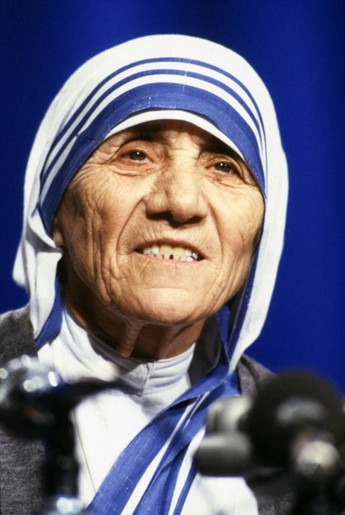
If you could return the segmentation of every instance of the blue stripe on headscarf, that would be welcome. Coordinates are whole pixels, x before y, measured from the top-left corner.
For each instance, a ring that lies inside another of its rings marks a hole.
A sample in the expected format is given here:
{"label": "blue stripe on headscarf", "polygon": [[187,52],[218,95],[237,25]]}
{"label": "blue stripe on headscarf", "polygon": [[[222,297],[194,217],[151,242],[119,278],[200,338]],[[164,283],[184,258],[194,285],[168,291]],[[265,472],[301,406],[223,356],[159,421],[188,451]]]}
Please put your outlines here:
{"label": "blue stripe on headscarf", "polygon": [[[137,79],[149,76],[149,77],[153,77],[156,75],[173,75],[172,79],[177,76],[186,76],[186,71],[174,70],[164,70],[150,70],[137,73],[118,82],[112,86],[101,95],[90,107],[76,126],[71,134],[65,141],[45,172],[42,178],[42,186],[43,186],[47,177],[49,177],[50,172],[54,167],[57,161],[67,146],[73,139],[75,134],[82,130],[87,121],[94,111],[112,92],[129,83]],[[188,72],[187,77],[204,81],[223,90],[228,94],[229,94],[241,105],[251,119],[254,125],[255,125],[260,136],[260,143],[264,148],[264,142],[262,139],[260,130],[262,127],[247,105],[240,96],[240,95],[228,87],[226,87],[219,81],[194,72]],[[52,149],[62,138],[63,134],[61,132],[57,141],[53,144]],[[99,91],[100,87],[96,89]]]}
{"label": "blue stripe on headscarf", "polygon": [[61,198],[72,177],[93,151],[104,139],[111,129],[130,116],[146,110],[163,109],[175,109],[188,111],[204,117],[209,120],[224,134],[229,137],[245,156],[246,160],[258,182],[262,191],[264,192],[264,178],[257,141],[251,129],[234,108],[218,97],[206,91],[191,86],[166,83],[156,83],[137,87],[111,101],[82,134],[77,136],[76,141],[64,163],[63,168],[56,176],[51,184],[49,192],[41,207],[41,212],[46,228],[49,233],[52,221]]}
{"label": "blue stripe on headscarf", "polygon": [[[249,90],[234,76],[217,67],[195,60],[171,58],[142,60],[119,69],[108,76],[99,83],[75,112],[54,141],[51,147],[51,152],[55,147],[63,138],[66,133],[87,107],[88,109],[82,119],[74,129],[73,133],[78,132],[83,126],[97,106],[113,91],[137,78],[149,75],[162,74],[181,75],[191,77],[195,77],[215,85],[235,98],[241,104],[257,127],[260,134],[262,133],[265,143],[265,135],[262,117],[256,102]],[[102,88],[106,84],[114,78],[130,69],[145,65],[149,65],[164,62],[175,62],[186,64],[199,66],[208,70],[214,71],[226,77],[236,83],[246,94],[251,101],[255,110],[255,115],[238,94],[230,87],[208,76],[186,70],[177,70],[165,69],[149,70],[134,74],[116,83],[105,91],[94,103],[93,99]],[[61,154],[73,137],[73,134],[67,138],[47,170],[44,171],[45,178]]]}
{"label": "blue stripe on headscarf", "polygon": [[54,337],[60,332],[62,320],[62,301],[60,291],[60,287],[58,277],[55,277],[55,292],[54,303],[50,314],[41,332],[35,341],[37,348],[39,348]]}

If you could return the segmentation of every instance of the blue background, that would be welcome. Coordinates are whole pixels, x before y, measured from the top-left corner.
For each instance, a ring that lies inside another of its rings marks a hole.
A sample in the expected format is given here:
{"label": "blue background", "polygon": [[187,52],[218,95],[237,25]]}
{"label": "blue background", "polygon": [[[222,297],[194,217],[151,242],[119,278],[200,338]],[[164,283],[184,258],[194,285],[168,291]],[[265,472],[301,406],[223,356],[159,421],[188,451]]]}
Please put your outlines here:
{"label": "blue background", "polygon": [[22,190],[25,165],[37,127],[53,97],[71,73],[85,60],[100,51],[130,38],[152,33],[184,33],[208,38],[230,47],[241,54],[256,68],[270,90],[275,103],[290,170],[290,196],[285,251],[272,304],[264,331],[251,352],[266,365],[277,371],[298,367],[310,369],[333,381],[344,393],[345,331],[345,257],[344,210],[345,188],[344,174],[345,120],[344,86],[345,72],[345,2],[341,0],[145,0],[0,0],[0,57],[1,61],[0,144],[1,179],[0,200],[0,312],[17,307],[27,301],[25,295],[11,280],[11,270],[21,230]]}

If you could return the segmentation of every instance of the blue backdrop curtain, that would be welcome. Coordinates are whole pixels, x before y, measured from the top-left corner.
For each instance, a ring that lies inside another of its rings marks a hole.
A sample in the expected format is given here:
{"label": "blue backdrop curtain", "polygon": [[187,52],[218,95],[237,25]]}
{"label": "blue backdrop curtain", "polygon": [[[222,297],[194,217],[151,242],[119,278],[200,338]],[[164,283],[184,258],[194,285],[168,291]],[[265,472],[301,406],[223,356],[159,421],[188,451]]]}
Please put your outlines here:
{"label": "blue backdrop curtain", "polygon": [[266,365],[277,371],[298,367],[314,370],[335,383],[341,390],[345,392],[345,376],[343,372],[345,360],[345,224],[344,220],[345,184],[345,113],[344,96],[345,62],[345,1],[336,0],[141,0],[0,0],[0,55],[1,59],[0,146],[1,185],[0,192],[0,312],[15,308],[26,302],[25,294],[11,281],[11,269],[21,229],[22,189],[25,164],[37,127],[50,101],[72,71],[84,61],[101,50],[130,38],[153,33],[184,33],[208,38],[233,48],[253,64],[268,86],[275,101],[290,169],[290,196],[285,251],[275,292],[265,329],[251,352]]}

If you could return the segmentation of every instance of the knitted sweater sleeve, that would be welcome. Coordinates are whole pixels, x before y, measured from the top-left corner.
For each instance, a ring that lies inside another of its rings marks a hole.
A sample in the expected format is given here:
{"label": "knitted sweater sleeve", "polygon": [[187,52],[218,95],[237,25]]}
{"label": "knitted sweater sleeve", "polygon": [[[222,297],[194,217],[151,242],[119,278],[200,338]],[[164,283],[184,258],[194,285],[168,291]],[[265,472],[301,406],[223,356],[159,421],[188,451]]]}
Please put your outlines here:
{"label": "knitted sweater sleeve", "polygon": [[[41,469],[44,454],[43,447],[40,442],[26,440],[13,437],[0,426],[0,497],[1,515],[14,515],[37,512],[42,506],[41,475]],[[34,341],[27,307],[19,310],[0,315],[0,366],[5,365],[8,361],[24,354],[35,354]]]}

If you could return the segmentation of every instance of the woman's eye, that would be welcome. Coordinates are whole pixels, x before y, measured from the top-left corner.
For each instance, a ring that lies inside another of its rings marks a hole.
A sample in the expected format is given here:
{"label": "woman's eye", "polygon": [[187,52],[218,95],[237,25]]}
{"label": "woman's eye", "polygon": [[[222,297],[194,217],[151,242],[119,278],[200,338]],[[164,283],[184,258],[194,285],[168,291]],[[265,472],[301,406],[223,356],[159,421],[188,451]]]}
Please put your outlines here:
{"label": "woman's eye", "polygon": [[126,153],[125,157],[126,157],[131,160],[138,161],[144,161],[147,157],[145,153],[141,151],[137,150],[134,150],[127,153]]}
{"label": "woman's eye", "polygon": [[222,161],[215,163],[214,167],[216,170],[222,172],[226,174],[235,173],[238,171],[236,167],[231,163],[223,161]]}

